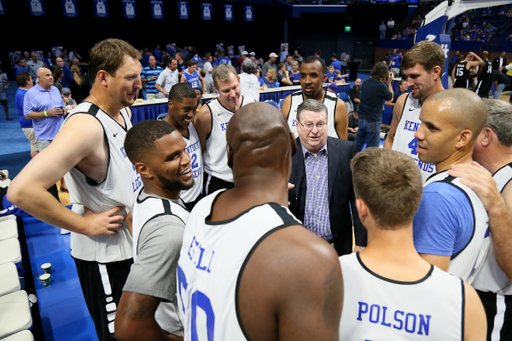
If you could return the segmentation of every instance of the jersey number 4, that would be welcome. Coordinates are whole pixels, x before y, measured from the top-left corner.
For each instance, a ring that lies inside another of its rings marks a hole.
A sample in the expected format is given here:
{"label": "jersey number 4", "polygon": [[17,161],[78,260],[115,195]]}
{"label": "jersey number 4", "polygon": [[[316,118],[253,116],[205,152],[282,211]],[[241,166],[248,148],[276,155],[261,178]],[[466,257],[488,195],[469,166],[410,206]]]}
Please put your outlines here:
{"label": "jersey number 4", "polygon": [[418,145],[418,141],[417,138],[412,139],[408,145],[408,146],[411,150],[411,154],[413,155],[417,155],[417,153],[416,149]]}
{"label": "jersey number 4", "polygon": [[[207,341],[214,341],[215,315],[209,298],[201,291],[195,290],[190,296],[190,305],[189,307],[191,316],[190,327],[191,341],[199,341],[197,329],[197,311],[199,307],[206,315],[206,319]],[[185,274],[179,265],[177,266],[178,275],[178,289],[179,295],[181,306],[186,321],[187,319],[187,313],[184,302],[184,298],[188,296],[187,292],[188,284]]]}

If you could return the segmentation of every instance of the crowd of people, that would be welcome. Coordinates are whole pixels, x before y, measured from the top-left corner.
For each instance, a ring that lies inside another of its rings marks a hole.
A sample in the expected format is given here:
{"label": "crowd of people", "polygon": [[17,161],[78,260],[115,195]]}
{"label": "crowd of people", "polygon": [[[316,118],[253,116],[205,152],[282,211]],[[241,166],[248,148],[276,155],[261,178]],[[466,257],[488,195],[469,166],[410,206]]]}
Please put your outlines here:
{"label": "crowd of people", "polygon": [[[459,56],[450,72],[454,89],[445,90],[441,82],[446,56],[439,44],[422,40],[403,54],[396,50],[374,66],[368,79],[356,79],[346,102],[336,96],[335,83],[347,76],[350,51],[331,55],[328,67],[319,50],[312,56],[289,54],[285,45],[263,63],[246,50],[234,64],[220,48],[200,58],[194,47],[138,50],[125,41],[107,38],[91,48],[86,79],[78,64],[67,65],[64,57],[57,57],[51,67],[32,55],[30,62],[18,62],[16,103],[24,133],[31,142],[32,160],[13,181],[2,201],[4,208],[12,204],[47,223],[71,231],[71,251],[88,308],[100,340],[195,339],[310,340],[396,339],[414,334],[445,340],[482,340],[491,334],[502,340],[512,339],[511,302],[512,257],[509,251],[512,218],[509,182],[512,178],[512,104],[489,97],[493,68],[500,73],[509,69],[504,54],[491,63],[487,54],[468,53],[464,60]],[[157,119],[132,124],[130,107],[144,88],[147,96],[168,99],[168,112]],[[280,109],[258,101],[260,88],[300,85],[300,89],[285,98]],[[383,102],[394,108],[392,122],[383,147],[379,148]],[[73,206],[70,210],[60,204],[54,185],[60,180],[67,186]],[[478,83],[469,91],[471,69],[477,67]],[[212,91],[219,95],[203,106],[201,96]],[[391,83],[398,74],[405,75],[395,92]]]}

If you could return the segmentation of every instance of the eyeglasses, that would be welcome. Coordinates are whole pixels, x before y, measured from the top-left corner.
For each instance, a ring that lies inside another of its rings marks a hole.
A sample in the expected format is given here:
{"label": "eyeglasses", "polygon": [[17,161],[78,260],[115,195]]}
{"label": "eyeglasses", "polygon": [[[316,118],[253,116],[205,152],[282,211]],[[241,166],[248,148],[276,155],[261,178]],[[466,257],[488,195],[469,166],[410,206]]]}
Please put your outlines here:
{"label": "eyeglasses", "polygon": [[316,124],[314,124],[310,122],[308,122],[304,124],[297,120],[303,127],[309,130],[311,130],[315,125],[318,130],[319,130],[323,129],[326,125],[326,123],[321,121]]}

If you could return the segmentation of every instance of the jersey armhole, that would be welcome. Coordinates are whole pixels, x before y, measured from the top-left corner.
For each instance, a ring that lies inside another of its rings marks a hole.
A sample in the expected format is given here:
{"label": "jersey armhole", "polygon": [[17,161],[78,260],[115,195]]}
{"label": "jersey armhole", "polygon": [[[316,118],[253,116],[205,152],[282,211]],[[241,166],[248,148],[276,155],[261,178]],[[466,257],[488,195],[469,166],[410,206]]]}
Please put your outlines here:
{"label": "jersey armhole", "polygon": [[210,118],[211,122],[208,134],[207,133],[205,144],[211,135],[213,127],[213,117],[212,110],[209,104],[211,102],[209,102],[205,104],[208,108],[210,113]]}
{"label": "jersey armhole", "polygon": [[[407,101],[411,95],[411,93],[409,93],[406,98],[403,104],[402,110],[399,121],[397,123],[397,127],[398,127],[400,123],[403,116],[404,111],[406,106]],[[397,129],[395,129],[395,131],[393,135],[393,139],[396,135]],[[398,102],[398,99],[400,96],[397,99]]]}

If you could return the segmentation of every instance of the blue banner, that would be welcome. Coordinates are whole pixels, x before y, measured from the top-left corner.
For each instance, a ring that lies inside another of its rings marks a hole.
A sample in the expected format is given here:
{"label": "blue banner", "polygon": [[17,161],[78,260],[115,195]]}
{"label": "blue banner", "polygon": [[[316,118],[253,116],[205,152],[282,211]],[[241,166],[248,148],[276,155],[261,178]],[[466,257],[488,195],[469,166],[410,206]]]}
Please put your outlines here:
{"label": "blue banner", "polygon": [[212,7],[211,3],[202,3],[202,20],[212,20]]}
{"label": "blue banner", "polygon": [[154,19],[164,19],[163,10],[163,1],[159,1],[153,0],[151,1],[152,17]]}
{"label": "blue banner", "polygon": [[228,21],[233,21],[233,5],[231,5],[225,4],[224,6],[225,20]]}
{"label": "blue banner", "polygon": [[27,0],[30,16],[46,16],[46,14],[43,0]]}
{"label": "blue banner", "polygon": [[76,0],[61,0],[62,5],[63,9],[63,16],[66,17],[78,17],[78,14]]}
{"label": "blue banner", "polygon": [[245,21],[254,21],[254,13],[253,6],[244,6],[244,15]]}
{"label": "blue banner", "polygon": [[178,7],[179,15],[179,19],[189,19],[189,2],[187,1],[178,1]]}
{"label": "blue banner", "polygon": [[135,0],[122,0],[123,2],[123,6],[124,18],[129,19],[137,18],[136,17],[136,7]]}
{"label": "blue banner", "polygon": [[108,5],[107,0],[93,0],[94,9],[95,13],[95,17],[103,17],[108,18]]}
{"label": "blue banner", "polygon": [[7,13],[6,8],[5,10],[5,5],[3,0],[0,0],[0,15],[6,15]]}

